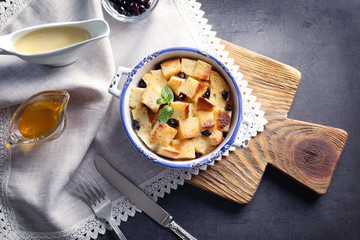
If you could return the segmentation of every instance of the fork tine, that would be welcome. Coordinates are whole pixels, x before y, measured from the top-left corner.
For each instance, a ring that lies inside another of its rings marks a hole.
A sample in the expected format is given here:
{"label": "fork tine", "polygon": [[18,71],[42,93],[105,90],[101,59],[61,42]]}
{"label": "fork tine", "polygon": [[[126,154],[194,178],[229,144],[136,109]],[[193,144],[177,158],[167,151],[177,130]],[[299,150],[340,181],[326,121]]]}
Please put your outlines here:
{"label": "fork tine", "polygon": [[98,197],[99,196],[103,199],[105,199],[106,194],[105,193],[102,189],[97,183],[94,179],[89,173],[89,172],[85,170],[84,172],[86,173],[87,177],[87,178],[89,181],[93,189],[94,190],[98,193]]}
{"label": "fork tine", "polygon": [[83,186],[82,180],[79,179],[79,177],[75,176],[72,177],[74,183],[83,196],[83,197],[90,206],[95,204],[93,202],[93,201],[86,191],[83,190],[85,190],[84,188],[84,184]]}
{"label": "fork tine", "polygon": [[79,174],[74,176],[75,182],[83,195],[90,205],[95,205],[102,200],[99,197],[97,192],[94,188],[94,186],[90,183],[89,179],[86,176],[85,177],[83,172],[85,172],[90,176],[88,172],[85,171],[87,170],[81,170],[83,171],[79,171]]}
{"label": "fork tine", "polygon": [[83,183],[85,186],[86,190],[91,197],[94,202],[94,205],[97,205],[95,204],[101,201],[101,200],[98,195],[97,192],[94,188],[94,186],[90,183],[89,179],[85,176],[84,175],[85,170],[83,170],[80,172],[81,178],[82,176]]}

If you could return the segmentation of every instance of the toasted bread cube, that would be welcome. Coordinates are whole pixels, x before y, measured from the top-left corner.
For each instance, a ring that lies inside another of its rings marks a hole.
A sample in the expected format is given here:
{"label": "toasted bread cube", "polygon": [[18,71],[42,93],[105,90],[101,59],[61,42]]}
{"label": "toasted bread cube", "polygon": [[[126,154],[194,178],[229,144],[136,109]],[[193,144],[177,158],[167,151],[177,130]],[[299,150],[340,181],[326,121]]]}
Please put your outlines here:
{"label": "toasted bread cube", "polygon": [[196,152],[201,152],[199,153],[205,154],[209,151],[208,150],[210,143],[210,139],[209,137],[199,136],[197,137],[192,139],[193,144],[195,148]]}
{"label": "toasted bread cube", "polygon": [[180,102],[174,102],[170,105],[174,110],[174,112],[172,116],[170,117],[177,119],[185,118],[185,119],[190,117],[190,107],[191,107],[190,103]]}
{"label": "toasted bread cube", "polygon": [[168,146],[177,134],[177,130],[163,123],[157,122],[154,126],[151,131],[151,136],[153,140],[154,140],[164,147]]}
{"label": "toasted bread cube", "polygon": [[145,74],[142,78],[145,82],[148,85],[146,86],[153,85],[157,86],[161,88],[167,84],[167,79],[165,78],[161,69],[157,69],[159,70],[150,70],[150,72]]}
{"label": "toasted bread cube", "polygon": [[200,97],[206,92],[207,88],[207,87],[191,77],[188,77],[182,85],[180,89],[180,92],[184,93],[184,94],[195,102],[198,100],[196,99]]}
{"label": "toasted bread cube", "polygon": [[184,73],[188,76],[193,76],[194,70],[197,63],[197,61],[192,59],[184,58],[182,58],[181,61],[181,71]]}
{"label": "toasted bread cube", "polygon": [[157,150],[156,153],[162,156],[175,159],[179,157],[180,155],[180,151],[177,149],[171,146],[167,146],[167,147],[160,146]]}
{"label": "toasted bread cube", "polygon": [[210,76],[210,80],[211,88],[210,92],[211,92],[209,100],[212,103],[218,108],[224,109],[227,103],[222,96],[222,92],[225,90],[229,92],[229,97],[228,101],[230,98],[230,91],[228,86],[223,78],[217,72],[213,71],[211,71]]}
{"label": "toasted bread cube", "polygon": [[141,97],[145,91],[145,88],[132,87],[129,100],[129,104],[130,108],[141,108],[143,105],[140,100],[141,98]]}
{"label": "toasted bread cube", "polygon": [[201,134],[200,130],[199,119],[198,117],[190,117],[186,119],[180,119],[179,122],[178,133],[177,138],[182,139],[187,139],[199,136]]}
{"label": "toasted bread cube", "polygon": [[194,70],[193,77],[204,80],[209,80],[210,73],[212,66],[209,64],[201,60],[198,60]]}
{"label": "toasted bread cube", "polygon": [[211,88],[216,89],[222,92],[224,90],[230,91],[229,90],[229,88],[227,84],[223,78],[221,77],[219,73],[215,71],[212,71],[211,70],[209,79],[210,79]]}
{"label": "toasted bread cube", "polygon": [[143,94],[141,98],[141,102],[151,109],[153,112],[157,112],[160,106],[160,105],[157,104],[156,101],[158,98],[161,98],[161,87],[158,86],[148,85]]}
{"label": "toasted bread cube", "polygon": [[215,105],[214,105],[206,99],[202,97],[199,97],[197,102],[196,103],[196,110],[199,111],[213,111],[213,110],[215,107]]}
{"label": "toasted bread cube", "polygon": [[189,112],[190,117],[195,116],[195,115],[197,112],[195,106],[195,104],[191,103],[190,104],[190,114]]}
{"label": "toasted bread cube", "polygon": [[158,109],[160,110],[155,113],[151,111],[149,111],[149,118],[153,128],[154,124],[155,125],[158,120],[158,116],[161,108]]}
{"label": "toasted bread cube", "polygon": [[214,118],[216,125],[216,129],[220,130],[221,131],[229,125],[231,120],[230,116],[228,112],[228,111],[221,109],[215,109],[214,114]]}
{"label": "toasted bread cube", "polygon": [[171,77],[167,83],[167,86],[172,90],[174,94],[179,95],[180,93],[180,88],[185,81],[185,80],[179,77],[175,76],[171,76]]}
{"label": "toasted bread cube", "polygon": [[214,115],[214,111],[199,111],[198,110],[197,115],[199,118],[200,126],[201,130],[203,130],[214,129],[216,125],[215,122]]}
{"label": "toasted bread cube", "polygon": [[166,79],[169,79],[172,75],[176,75],[180,73],[181,69],[181,67],[180,58],[178,58],[174,59],[168,60],[160,64],[162,71]]}
{"label": "toasted bread cube", "polygon": [[133,119],[137,121],[140,125],[140,129],[134,131],[150,131],[152,126],[150,121],[148,113],[148,109],[144,106],[140,108],[136,108],[131,111]]}
{"label": "toasted bread cube", "polygon": [[148,131],[138,131],[137,134],[139,137],[145,144],[150,150],[154,151],[158,148],[159,144],[151,138],[150,132]]}
{"label": "toasted bread cube", "polygon": [[213,130],[211,135],[209,137],[210,141],[210,145],[215,146],[219,145],[223,140],[224,139],[223,134],[222,132],[216,129],[214,130]]}
{"label": "toasted bread cube", "polygon": [[[224,132],[228,132],[230,127],[230,123],[229,125],[225,126],[222,131]],[[230,118],[231,120],[232,113],[233,112],[229,111],[228,112]]]}
{"label": "toasted bread cube", "polygon": [[199,82],[201,83],[210,89],[210,81],[202,80]]}
{"label": "toasted bread cube", "polygon": [[179,154],[178,158],[185,159],[191,159],[195,158],[195,148],[193,144],[192,140],[186,140],[174,139],[172,142],[172,146],[178,150],[180,151],[180,156]]}

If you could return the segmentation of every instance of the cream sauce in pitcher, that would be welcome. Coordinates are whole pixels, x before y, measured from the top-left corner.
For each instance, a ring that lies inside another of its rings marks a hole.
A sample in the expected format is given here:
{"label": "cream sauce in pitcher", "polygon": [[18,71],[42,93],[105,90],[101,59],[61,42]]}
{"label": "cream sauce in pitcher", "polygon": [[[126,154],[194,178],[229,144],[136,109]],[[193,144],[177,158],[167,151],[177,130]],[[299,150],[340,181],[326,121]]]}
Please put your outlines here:
{"label": "cream sauce in pitcher", "polygon": [[51,28],[46,28],[37,30],[29,33],[23,36],[15,43],[14,47],[16,51],[29,54],[36,53],[40,53],[49,51],[61,48],[81,42],[90,39],[90,33],[86,30],[82,28],[76,27],[53,27]]}

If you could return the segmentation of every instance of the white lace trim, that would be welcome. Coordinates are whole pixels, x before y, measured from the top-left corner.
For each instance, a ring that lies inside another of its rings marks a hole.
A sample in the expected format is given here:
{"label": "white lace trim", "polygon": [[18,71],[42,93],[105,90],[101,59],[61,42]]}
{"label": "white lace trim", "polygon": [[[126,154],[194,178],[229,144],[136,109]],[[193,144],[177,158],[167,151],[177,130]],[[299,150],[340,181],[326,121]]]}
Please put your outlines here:
{"label": "white lace trim", "polygon": [[5,26],[15,19],[18,14],[29,4],[31,0],[0,0],[0,31],[5,28]]}
{"label": "white lace trim", "polygon": [[[229,53],[224,50],[224,46],[220,44],[220,40],[216,38],[216,33],[211,30],[211,25],[207,25],[207,19],[203,18],[204,12],[200,10],[201,4],[193,0],[175,0],[177,6],[183,17],[197,44],[205,51],[221,60],[228,68],[237,80],[243,93],[243,102],[244,116],[251,121],[251,136],[255,136],[260,132],[264,130],[264,125],[268,122],[264,117],[264,112],[260,110],[261,104],[256,102],[256,97],[251,95],[252,89],[247,88],[247,81],[242,80],[242,74],[238,72],[239,67],[234,64],[234,60],[228,57]],[[0,183],[1,187],[0,192],[1,196],[0,203],[0,239],[11,239],[34,240],[44,239],[61,240],[75,239],[84,240],[96,239],[99,234],[104,234],[108,226],[103,222],[97,219],[92,215],[71,228],[60,232],[46,233],[24,233],[19,230],[13,211],[7,197],[7,181],[10,170],[10,153],[3,144],[0,144]],[[160,197],[164,197],[165,193],[170,193],[172,189],[177,189],[177,185],[183,185],[185,180],[190,180],[193,174],[197,175],[199,172],[199,168],[185,170],[167,169],[160,174],[144,183],[140,186],[144,191],[156,201]],[[12,1],[6,0],[6,4],[0,1],[0,29],[14,18],[30,0],[24,0]],[[113,203],[113,213],[115,220],[119,225],[121,221],[127,221],[129,216],[134,216],[137,211],[142,211],[124,197],[122,197]],[[7,134],[8,125],[10,120],[10,113],[8,109],[6,110],[0,110],[0,141],[1,143]],[[4,13],[4,5],[12,7],[16,6],[20,9],[8,8]],[[9,16],[9,20],[5,21],[3,16]],[[207,165],[200,167],[200,169],[205,170]],[[241,131],[245,133],[244,126]],[[250,137],[246,140],[250,141]]]}

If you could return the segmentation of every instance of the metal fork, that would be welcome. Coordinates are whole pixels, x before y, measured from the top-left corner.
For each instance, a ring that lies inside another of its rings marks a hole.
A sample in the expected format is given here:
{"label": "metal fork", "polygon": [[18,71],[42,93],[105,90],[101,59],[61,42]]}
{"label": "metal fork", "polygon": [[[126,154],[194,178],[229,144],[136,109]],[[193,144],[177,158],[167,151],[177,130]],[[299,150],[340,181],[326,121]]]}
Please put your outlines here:
{"label": "metal fork", "polygon": [[96,217],[107,221],[111,226],[121,240],[126,240],[126,238],[119,228],[111,215],[112,206],[111,202],[104,192],[88,172],[88,171],[84,169],[78,173],[80,174],[73,176],[73,180],[75,184],[82,194],[84,198],[93,211]]}

